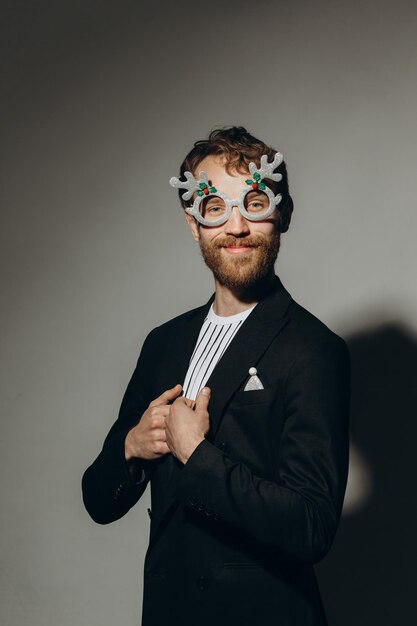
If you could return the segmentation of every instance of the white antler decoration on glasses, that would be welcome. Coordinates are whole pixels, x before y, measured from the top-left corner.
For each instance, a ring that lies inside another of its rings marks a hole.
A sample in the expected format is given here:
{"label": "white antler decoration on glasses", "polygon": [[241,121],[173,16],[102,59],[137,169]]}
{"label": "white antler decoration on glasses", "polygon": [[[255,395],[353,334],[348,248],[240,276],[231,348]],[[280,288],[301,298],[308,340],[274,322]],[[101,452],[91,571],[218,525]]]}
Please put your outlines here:
{"label": "white antler decoration on glasses", "polygon": [[207,176],[205,172],[200,172],[200,176],[199,181],[195,179],[192,173],[185,171],[184,174],[186,181],[181,181],[176,177],[172,177],[170,180],[170,185],[175,188],[183,188],[187,190],[182,196],[182,200],[190,200],[195,191],[200,196],[206,195],[210,192],[215,191],[215,189],[209,186]]}
{"label": "white antler decoration on glasses", "polygon": [[199,189],[199,184],[195,179],[192,173],[187,171],[183,173],[187,181],[181,181],[176,177],[172,177],[170,180],[170,185],[176,188],[183,189],[181,188],[188,190],[181,195],[184,200],[188,200],[192,197],[193,193]]}
{"label": "white antler decoration on glasses", "polygon": [[283,160],[283,155],[277,151],[271,163],[268,163],[268,158],[266,154],[262,155],[260,162],[260,166],[259,170],[253,162],[249,164],[249,170],[251,174],[257,182],[265,178],[279,182],[282,178],[282,175],[279,173],[274,173],[274,170],[281,164]]}

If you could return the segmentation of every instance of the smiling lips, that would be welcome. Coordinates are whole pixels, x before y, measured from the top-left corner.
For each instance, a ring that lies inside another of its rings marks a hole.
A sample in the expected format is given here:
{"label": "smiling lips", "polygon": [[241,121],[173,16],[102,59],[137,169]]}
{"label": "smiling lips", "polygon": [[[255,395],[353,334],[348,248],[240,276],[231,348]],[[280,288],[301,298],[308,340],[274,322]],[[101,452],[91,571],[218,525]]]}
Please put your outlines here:
{"label": "smiling lips", "polygon": [[217,241],[212,242],[218,247],[229,249],[249,249],[255,247],[260,244],[258,238],[253,236],[240,239],[239,238],[227,236]]}
{"label": "smiling lips", "polygon": [[252,250],[254,246],[240,245],[233,245],[231,246],[223,246],[227,251],[233,254],[243,254],[248,252]]}
{"label": "smiling lips", "polygon": [[212,243],[213,247],[220,249],[224,249],[229,255],[242,255],[250,253],[253,249],[258,248],[263,245],[264,241],[261,235],[255,234],[243,238],[239,238],[229,235],[225,236],[218,240],[214,240]]}

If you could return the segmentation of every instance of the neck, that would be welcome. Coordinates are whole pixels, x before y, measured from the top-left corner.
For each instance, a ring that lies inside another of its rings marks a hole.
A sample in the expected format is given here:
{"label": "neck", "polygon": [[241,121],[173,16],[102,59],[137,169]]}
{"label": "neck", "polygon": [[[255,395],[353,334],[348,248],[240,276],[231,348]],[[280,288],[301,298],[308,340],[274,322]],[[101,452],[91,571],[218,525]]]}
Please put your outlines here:
{"label": "neck", "polygon": [[275,276],[273,269],[268,275],[249,288],[230,288],[220,283],[215,278],[215,298],[213,304],[213,309],[216,315],[223,316],[230,316],[244,311],[252,307],[265,297],[272,287]]}

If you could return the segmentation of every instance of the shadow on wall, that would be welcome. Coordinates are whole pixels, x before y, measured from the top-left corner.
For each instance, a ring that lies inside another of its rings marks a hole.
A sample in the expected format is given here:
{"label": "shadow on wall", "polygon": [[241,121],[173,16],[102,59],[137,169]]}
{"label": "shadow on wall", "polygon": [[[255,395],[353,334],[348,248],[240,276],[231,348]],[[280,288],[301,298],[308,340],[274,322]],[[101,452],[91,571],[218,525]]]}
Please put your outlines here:
{"label": "shadow on wall", "polygon": [[416,589],[417,527],[416,473],[417,428],[417,338],[401,324],[390,324],[356,334],[348,340],[352,361],[352,404],[351,437],[360,457],[365,458],[372,480],[365,479],[370,490],[365,503],[349,512],[349,507],[344,515],[333,547],[326,559],[316,567],[330,626],[415,626],[417,619]]}

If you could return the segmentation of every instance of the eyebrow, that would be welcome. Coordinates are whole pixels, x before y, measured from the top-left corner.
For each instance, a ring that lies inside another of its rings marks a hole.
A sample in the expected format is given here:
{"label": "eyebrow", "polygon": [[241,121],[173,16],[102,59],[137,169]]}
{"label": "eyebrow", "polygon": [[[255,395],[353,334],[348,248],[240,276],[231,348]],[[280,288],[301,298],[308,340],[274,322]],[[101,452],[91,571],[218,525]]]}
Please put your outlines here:
{"label": "eyebrow", "polygon": [[253,196],[256,196],[263,197],[267,195],[265,192],[256,190],[249,190],[247,195],[253,194]]}

